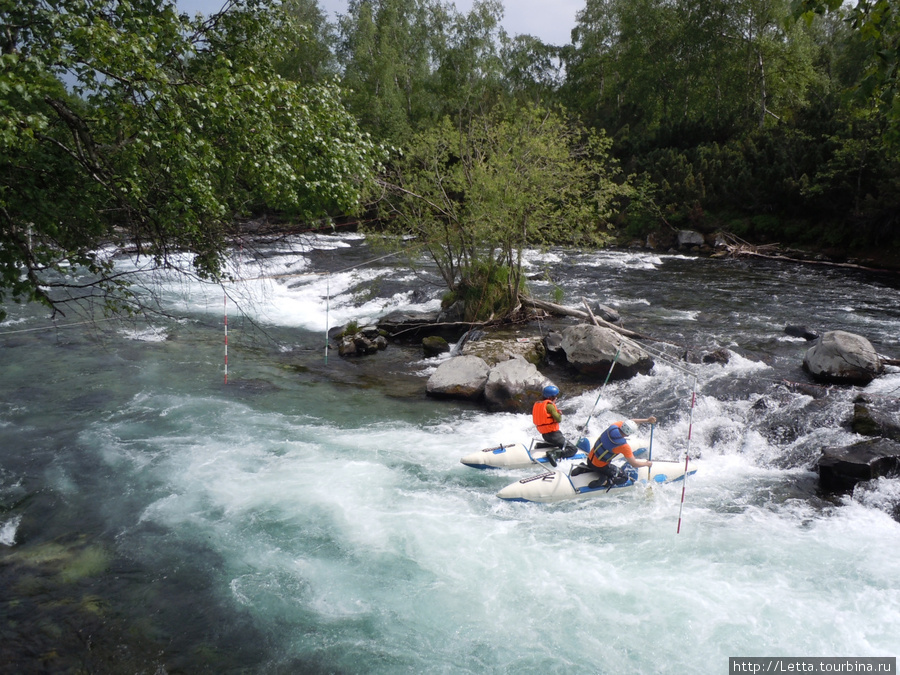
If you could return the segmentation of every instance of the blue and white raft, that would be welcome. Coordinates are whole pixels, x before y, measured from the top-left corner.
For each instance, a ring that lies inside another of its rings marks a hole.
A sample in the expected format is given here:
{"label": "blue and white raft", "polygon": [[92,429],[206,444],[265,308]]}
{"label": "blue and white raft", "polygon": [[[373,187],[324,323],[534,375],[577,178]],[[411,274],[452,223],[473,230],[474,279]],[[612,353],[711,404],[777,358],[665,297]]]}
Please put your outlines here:
{"label": "blue and white raft", "polygon": [[[588,485],[598,478],[598,474],[589,471],[573,476],[571,465],[566,471],[559,469],[527,477],[506,486],[497,493],[497,497],[509,501],[515,501],[549,503],[577,498],[602,496],[639,485],[662,484],[680,481],[685,478],[685,462],[653,460],[652,466],[636,468],[626,465],[625,470],[629,477],[628,481],[619,485],[592,488]],[[697,470],[689,470],[687,475],[693,475]]]}
{"label": "blue and white raft", "polygon": [[[550,466],[546,456],[547,450],[556,447],[541,440],[532,439],[527,443],[519,443],[501,444],[473,452],[461,458],[460,462],[467,466],[480,469],[497,468],[511,469],[530,468],[537,466]],[[557,462],[568,462],[585,460],[587,453],[582,447],[573,456],[561,459]]]}

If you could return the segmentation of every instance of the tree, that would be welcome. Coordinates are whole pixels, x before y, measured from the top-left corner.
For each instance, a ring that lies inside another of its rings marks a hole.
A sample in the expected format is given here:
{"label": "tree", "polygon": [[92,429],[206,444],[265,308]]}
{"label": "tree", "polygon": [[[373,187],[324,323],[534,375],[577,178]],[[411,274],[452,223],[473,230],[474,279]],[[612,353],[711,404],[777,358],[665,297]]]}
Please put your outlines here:
{"label": "tree", "polygon": [[529,104],[511,111],[499,106],[486,115],[475,116],[466,128],[459,128],[447,118],[436,127],[420,133],[395,165],[389,186],[385,219],[394,233],[413,237],[429,251],[450,291],[450,298],[464,300],[467,321],[506,314],[516,306],[518,294],[524,290],[522,254],[526,248],[553,244],[598,245],[608,240],[608,230],[618,202],[631,194],[630,187],[608,155],[610,141],[606,137],[566,123],[563,115]]}
{"label": "tree", "polygon": [[639,128],[642,141],[690,143],[727,137],[785,116],[794,107],[803,103],[812,73],[812,52],[802,30],[794,26],[789,33],[783,28],[788,0],[677,0],[588,0],[574,31],[575,44],[567,54],[567,100],[602,126],[619,130]]}
{"label": "tree", "polygon": [[286,14],[297,24],[298,40],[292,44],[284,59],[277,67],[277,72],[288,79],[295,80],[308,84],[319,83],[338,76],[339,70],[334,50],[337,39],[332,25],[328,23],[325,15],[319,6],[317,0],[283,0],[282,6]]}
{"label": "tree", "polygon": [[900,13],[895,2],[888,0],[859,0],[855,6],[845,6],[844,0],[794,0],[794,17],[803,17],[809,24],[815,15],[830,12],[839,13],[859,34],[869,50],[864,76],[856,85],[864,100],[870,100],[877,105],[886,122],[884,137],[886,142],[893,146],[900,144]]}
{"label": "tree", "polygon": [[342,83],[347,92],[348,105],[360,121],[363,128],[371,132],[376,138],[400,145],[408,139],[418,119],[428,116],[431,98],[426,91],[431,74],[432,41],[441,37],[432,28],[433,15],[442,11],[432,0],[351,0],[347,15],[342,17],[339,56],[344,68]]}
{"label": "tree", "polygon": [[[305,86],[280,78],[274,70],[296,40],[293,21],[264,0],[234,0],[225,11],[206,18],[181,16],[169,0],[0,0],[0,53],[0,308],[6,301],[39,301],[59,312],[72,297],[99,294],[112,310],[129,308],[128,281],[116,273],[107,252],[128,246],[156,266],[179,266],[175,253],[193,253],[192,274],[218,279],[235,218],[266,206],[306,220],[354,208],[373,169],[379,152],[340,104],[340,91],[332,84]],[[85,270],[95,277],[79,294],[73,278]]]}

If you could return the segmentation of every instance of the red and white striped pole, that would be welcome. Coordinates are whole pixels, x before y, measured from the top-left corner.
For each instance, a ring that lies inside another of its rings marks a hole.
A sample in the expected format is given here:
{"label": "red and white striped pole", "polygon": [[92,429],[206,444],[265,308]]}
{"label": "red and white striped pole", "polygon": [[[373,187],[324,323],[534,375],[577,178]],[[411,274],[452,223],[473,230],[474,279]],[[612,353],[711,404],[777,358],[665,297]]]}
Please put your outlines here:
{"label": "red and white striped pole", "polygon": [[692,398],[689,416],[689,425],[687,445],[685,456],[685,462],[684,475],[682,481],[682,488],[681,503],[680,507],[676,534],[680,533],[682,517],[688,472],[689,456],[692,432],[692,419],[696,396],[696,377],[694,380],[694,388],[692,392]]}
{"label": "red and white striped pole", "polygon": [[224,356],[224,384],[227,385],[228,377],[228,325],[227,302],[227,292],[224,295],[224,332],[225,338],[224,347],[225,351]]}

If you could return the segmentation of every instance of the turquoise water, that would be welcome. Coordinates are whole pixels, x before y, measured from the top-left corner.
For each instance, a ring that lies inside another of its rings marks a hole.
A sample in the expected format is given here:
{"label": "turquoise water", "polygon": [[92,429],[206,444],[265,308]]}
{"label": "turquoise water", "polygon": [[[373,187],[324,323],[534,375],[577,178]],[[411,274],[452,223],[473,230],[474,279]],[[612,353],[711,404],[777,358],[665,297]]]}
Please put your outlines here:
{"label": "turquoise water", "polygon": [[[434,307],[434,300],[409,295],[420,284],[390,266],[244,285],[226,290],[163,279],[157,287],[174,317],[129,325],[111,322],[49,330],[46,317],[24,307],[0,328],[0,563],[4,592],[0,660],[17,672],[469,673],[726,673],[729,656],[896,656],[900,650],[900,524],[889,515],[900,499],[900,480],[887,478],[838,501],[817,497],[813,459],[821,447],[857,440],[843,423],[855,392],[836,390],[819,399],[778,384],[801,376],[795,362],[806,346],[779,333],[796,313],[872,336],[883,352],[895,350],[900,292],[879,280],[795,268],[719,267],[678,257],[609,253],[570,266],[533,253],[534,266],[552,264],[584,291],[602,280],[603,296],[644,330],[727,346],[736,353],[728,364],[693,366],[699,382],[662,360],[650,375],[563,398],[564,431],[589,419],[593,431],[622,414],[658,414],[654,457],[683,458],[690,423],[693,477],[682,487],[664,486],[555,505],[505,503],[494,494],[527,471],[474,471],[458,462],[470,450],[528,437],[531,423],[525,415],[487,413],[473,405],[427,400],[423,385],[437,363],[396,345],[375,360],[347,362],[324,352],[324,327],[404,306]],[[368,255],[360,238],[346,237],[319,241],[268,259],[263,270],[302,273],[357,263]],[[871,393],[897,397],[900,375],[895,370],[869,387]],[[229,311],[228,384],[224,377],[224,311]],[[730,282],[745,288],[746,298],[725,307]],[[792,299],[764,311],[752,294]]]}

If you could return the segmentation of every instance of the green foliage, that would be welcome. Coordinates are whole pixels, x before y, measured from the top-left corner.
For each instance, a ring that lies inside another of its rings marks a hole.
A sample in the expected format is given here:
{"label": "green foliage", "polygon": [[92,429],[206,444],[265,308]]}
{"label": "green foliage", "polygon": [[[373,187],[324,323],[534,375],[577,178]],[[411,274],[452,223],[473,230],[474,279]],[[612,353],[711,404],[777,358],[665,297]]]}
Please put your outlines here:
{"label": "green foliage", "polygon": [[447,118],[438,126],[418,134],[404,154],[394,162],[383,217],[393,232],[414,237],[428,249],[450,291],[463,291],[466,300],[487,303],[496,314],[501,308],[485,284],[502,288],[505,311],[515,306],[523,287],[522,255],[525,248],[557,244],[600,245],[608,240],[608,230],[619,202],[632,194],[630,186],[608,154],[611,141],[600,134],[591,133],[566,121],[560,114],[530,105],[511,111],[500,106],[487,115],[474,117],[469,125],[458,129]]}
{"label": "green foliage", "polygon": [[61,291],[82,268],[96,275],[95,289],[107,295],[113,309],[128,300],[126,279],[112,274],[112,262],[101,246],[132,247],[156,266],[179,266],[178,252],[192,254],[192,272],[204,277],[219,277],[226,241],[237,217],[266,206],[306,219],[355,208],[379,152],[342,107],[339,90],[332,84],[303,85],[281,78],[276,70],[297,40],[294,20],[261,0],[230,2],[228,11],[205,20],[180,15],[169,0],[27,0],[23,3],[1,0],[0,13],[5,30],[0,61],[0,301],[39,300],[59,310],[66,297]]}
{"label": "green foliage", "polygon": [[509,282],[510,270],[507,266],[495,266],[485,263],[477,263],[469,272],[444,298],[445,309],[460,301],[464,309],[463,320],[469,322],[487,321],[505,315],[510,309],[510,301],[506,291]]}
{"label": "green foliage", "polygon": [[882,137],[887,144],[895,148],[900,144],[900,10],[892,0],[858,0],[855,6],[843,3],[839,0],[794,0],[794,17],[803,17],[810,24],[816,16],[831,12],[838,13],[856,32],[865,46],[862,76],[852,85],[865,101],[874,101],[887,123]]}

